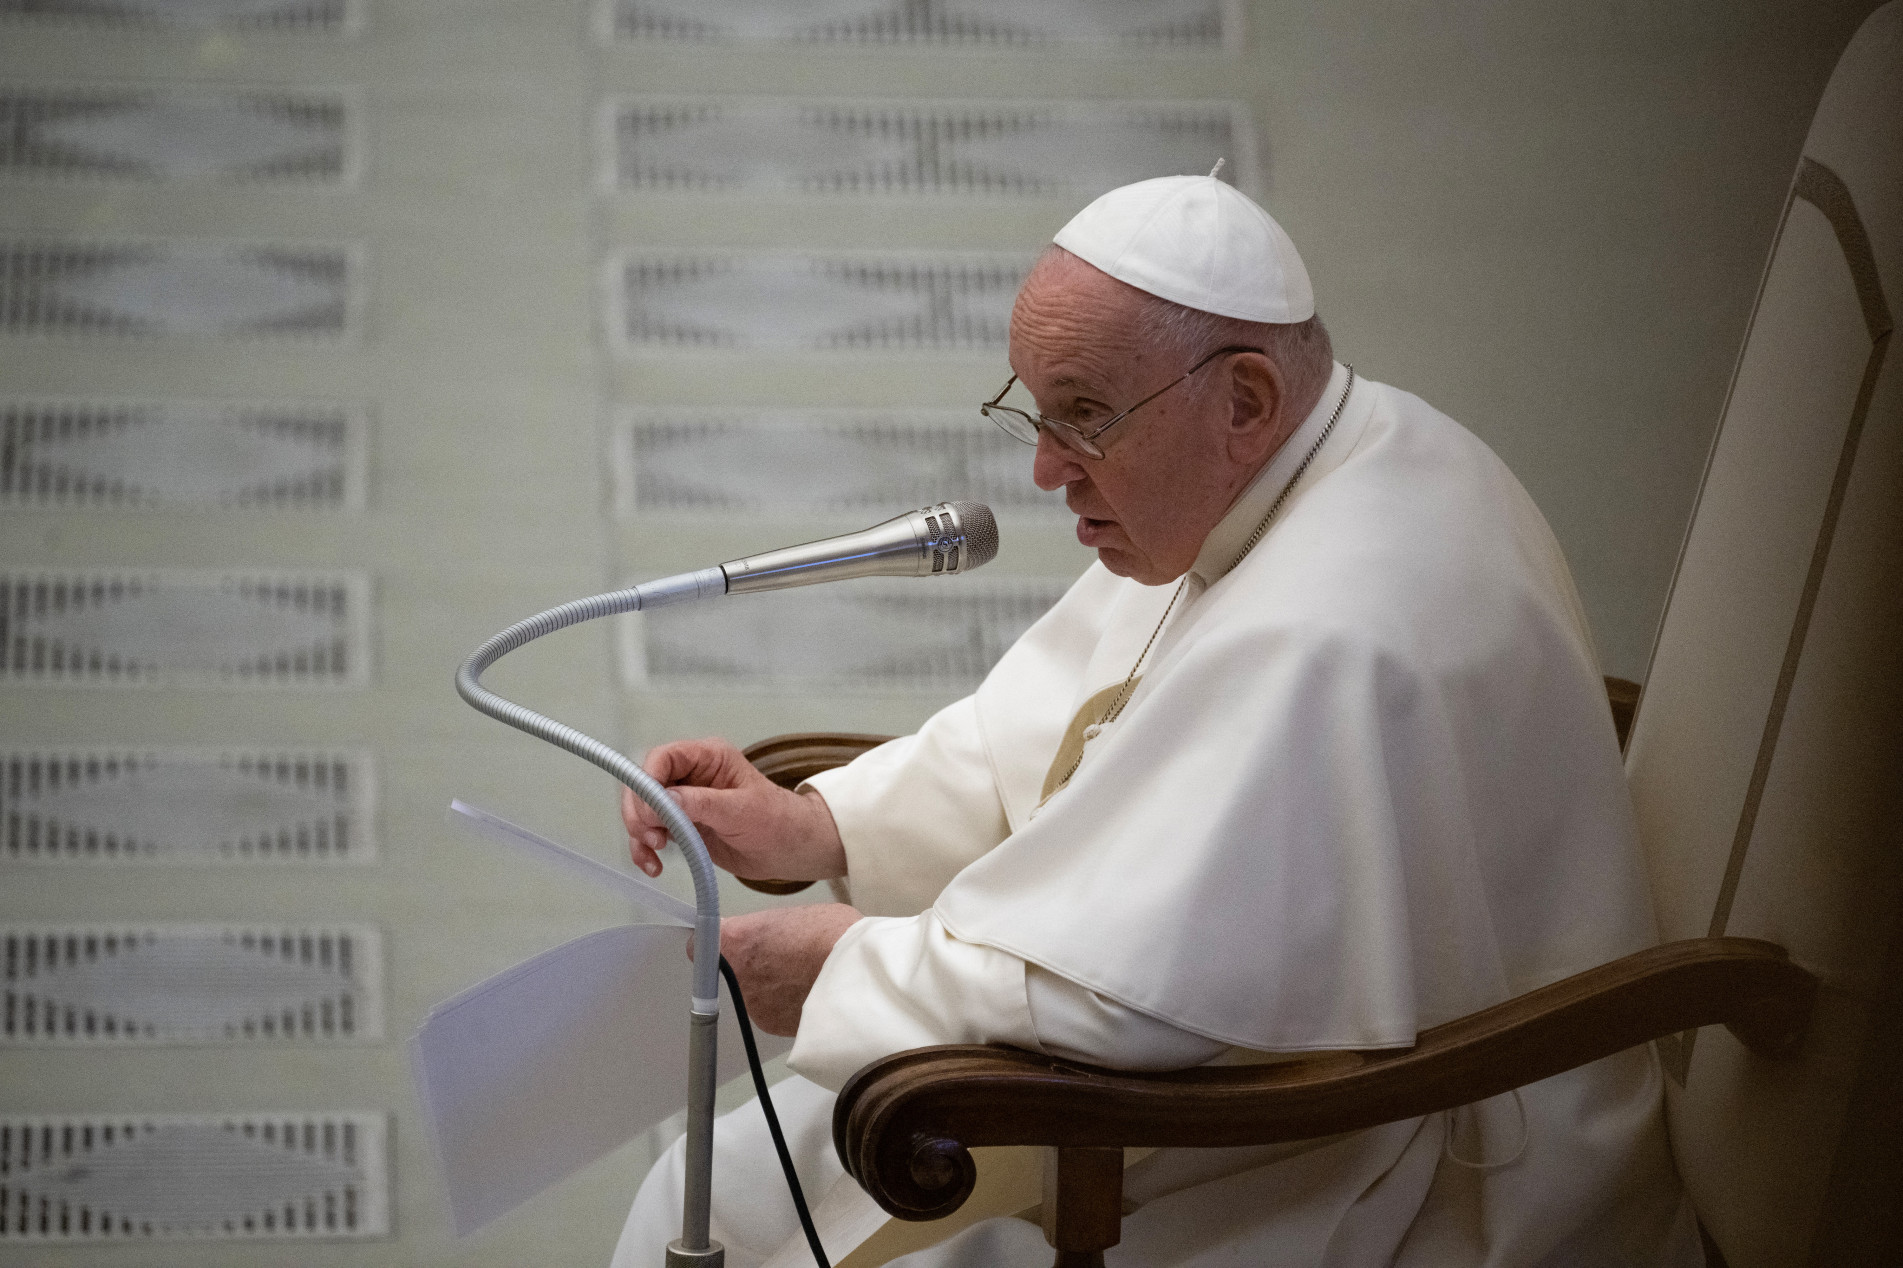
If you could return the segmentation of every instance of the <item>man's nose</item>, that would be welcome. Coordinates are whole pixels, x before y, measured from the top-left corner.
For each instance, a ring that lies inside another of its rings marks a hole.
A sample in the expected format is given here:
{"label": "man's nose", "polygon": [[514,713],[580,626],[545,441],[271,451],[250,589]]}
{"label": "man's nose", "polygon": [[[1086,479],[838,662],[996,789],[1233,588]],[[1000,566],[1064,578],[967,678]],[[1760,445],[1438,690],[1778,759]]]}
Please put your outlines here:
{"label": "man's nose", "polygon": [[1054,437],[1047,428],[1040,428],[1033,464],[1033,480],[1039,488],[1046,491],[1054,491],[1085,476],[1083,460],[1077,452]]}

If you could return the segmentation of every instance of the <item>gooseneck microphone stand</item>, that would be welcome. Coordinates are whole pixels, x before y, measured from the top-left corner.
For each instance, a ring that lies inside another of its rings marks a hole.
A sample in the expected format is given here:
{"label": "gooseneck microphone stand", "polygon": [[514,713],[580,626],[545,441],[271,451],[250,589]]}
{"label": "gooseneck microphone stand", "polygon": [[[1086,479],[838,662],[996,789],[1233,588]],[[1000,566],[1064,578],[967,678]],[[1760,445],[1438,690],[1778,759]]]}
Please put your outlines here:
{"label": "gooseneck microphone stand", "polygon": [[481,685],[480,676],[501,657],[542,636],[596,618],[724,594],[727,578],[718,567],[632,588],[573,601],[507,627],[481,645],[458,669],[455,686],[463,699],[479,711],[573,753],[606,771],[653,809],[684,856],[692,877],[696,903],[690,1012],[688,1115],[686,1125],[684,1210],[681,1238],[667,1247],[666,1268],[723,1268],[725,1250],[710,1237],[712,1137],[716,1088],[720,912],[715,867],[696,828],[662,786],[625,755],[567,725],[496,695]]}
{"label": "gooseneck microphone stand", "polygon": [[[998,549],[997,526],[989,508],[975,503],[952,501],[914,511],[860,532],[779,550],[597,596],[575,600],[511,625],[480,645],[459,668],[455,680],[459,696],[482,713],[575,754],[606,771],[655,811],[689,866],[696,896],[690,1007],[689,1071],[682,1234],[666,1248],[666,1268],[724,1268],[724,1250],[710,1235],[711,1177],[721,962],[719,899],[715,868],[697,829],[662,786],[625,755],[572,727],[503,698],[481,685],[480,676],[500,658],[549,633],[597,618],[734,593],[758,592],[863,576],[947,576],[961,574],[992,560]],[[790,1157],[782,1156],[793,1185]]]}

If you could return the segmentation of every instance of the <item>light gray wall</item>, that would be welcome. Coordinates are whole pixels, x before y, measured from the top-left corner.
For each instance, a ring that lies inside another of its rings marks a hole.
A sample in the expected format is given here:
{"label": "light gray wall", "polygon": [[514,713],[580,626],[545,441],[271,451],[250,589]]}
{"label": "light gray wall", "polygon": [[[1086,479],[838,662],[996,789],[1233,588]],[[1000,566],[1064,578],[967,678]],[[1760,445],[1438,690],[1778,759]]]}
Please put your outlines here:
{"label": "light gray wall", "polygon": [[1788,182],[1817,97],[1850,33],[1875,3],[1409,3],[1393,0],[1340,6],[1254,5],[1251,87],[1270,149],[1270,204],[1302,248],[1342,356],[1375,377],[1420,394],[1485,438],[1524,482],[1556,530],[1588,606],[1607,672],[1641,678],[1673,563]]}
{"label": "light gray wall", "polygon": [[[361,397],[374,408],[369,510],[357,516],[0,511],[0,563],[41,565],[349,567],[377,580],[376,687],[365,693],[294,698],[206,691],[126,693],[0,686],[0,737],[10,744],[290,743],[371,745],[382,770],[382,862],[364,873],[110,873],[12,869],[0,875],[0,916],[11,920],[346,918],[379,922],[389,937],[390,1041],[372,1051],[333,1049],[292,1058],[234,1049],[61,1054],[0,1052],[0,1110],[354,1106],[395,1111],[398,1242],[298,1249],[305,1264],[599,1262],[655,1142],[642,1140],[469,1243],[451,1241],[399,1044],[430,1003],[558,939],[618,919],[613,906],[504,864],[440,826],[447,797],[468,795],[612,856],[616,848],[604,782],[571,760],[473,717],[449,694],[450,667],[502,623],[566,597],[851,523],[673,524],[610,517],[601,467],[604,417],[614,404],[971,404],[1004,377],[996,356],[628,360],[604,349],[597,291],[603,253],[622,246],[1035,248],[1075,209],[1062,204],[601,194],[592,182],[594,110],[608,92],[1243,98],[1254,108],[1272,209],[1301,244],[1342,356],[1367,374],[1418,393],[1483,435],[1519,474],[1554,524],[1584,591],[1609,672],[1638,677],[1781,199],[1815,98],[1840,47],[1872,3],[1252,4],[1238,56],[735,49],[594,44],[588,0],[372,0],[363,34],[348,40],[0,25],[0,74],[13,83],[150,80],[354,85],[365,104],[368,167],[358,187],[334,192],[37,182],[0,185],[0,231],[361,240],[372,264],[362,334],[340,346],[0,339],[0,383],[7,394]],[[940,701],[928,696],[630,696],[617,683],[606,631],[573,634],[502,677],[553,711],[634,748],[680,733],[722,733],[743,741],[785,729],[906,729]],[[999,571],[1073,572],[1085,562],[1062,523],[1015,526]],[[141,1264],[283,1263],[283,1247],[140,1249]],[[33,1263],[133,1262],[129,1252],[40,1252]]]}

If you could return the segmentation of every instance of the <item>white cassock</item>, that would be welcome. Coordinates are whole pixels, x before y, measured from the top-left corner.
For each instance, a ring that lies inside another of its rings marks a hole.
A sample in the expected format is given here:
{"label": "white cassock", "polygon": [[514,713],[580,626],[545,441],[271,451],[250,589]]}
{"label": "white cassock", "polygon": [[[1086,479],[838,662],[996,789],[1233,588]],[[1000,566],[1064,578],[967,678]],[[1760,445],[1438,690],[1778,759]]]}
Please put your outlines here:
{"label": "white cassock", "polygon": [[[1651,945],[1657,937],[1608,706],[1583,614],[1556,541],[1521,486],[1481,442],[1413,395],[1358,381],[1335,428],[1257,546],[1234,561],[1325,425],[1349,381],[1339,365],[1321,402],[1209,537],[1118,718],[1093,731],[1177,590],[1120,579],[1097,564],[1007,653],[977,691],[920,729],[816,779],[845,842],[852,902],[867,915],[839,940],[807,1000],[780,1101],[812,1193],[841,1175],[828,1134],[833,1091],[870,1060],[920,1045],[999,1042],[1110,1067],[1156,1069],[1276,1059],[1273,1054],[1408,1047],[1420,1031]],[[1649,1045],[1462,1109],[1292,1147],[1156,1151],[1128,1168],[1123,1242],[1105,1256],[1110,1265],[1694,1265],[1704,1260],[1663,1132],[1660,1070]],[[716,1154],[716,1221],[732,1268],[757,1264],[797,1230],[755,1106],[722,1119]],[[1048,1264],[1052,1253],[1028,1222],[996,1218],[902,1262],[923,1266]],[[679,1229],[679,1149],[658,1164],[632,1210],[614,1263],[645,1268]]]}

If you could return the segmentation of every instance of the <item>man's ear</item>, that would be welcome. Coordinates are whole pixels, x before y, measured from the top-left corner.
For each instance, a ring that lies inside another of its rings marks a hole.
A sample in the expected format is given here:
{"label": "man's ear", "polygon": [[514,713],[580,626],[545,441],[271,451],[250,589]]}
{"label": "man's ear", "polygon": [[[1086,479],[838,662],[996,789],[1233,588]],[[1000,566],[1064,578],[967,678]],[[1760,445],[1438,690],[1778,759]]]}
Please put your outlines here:
{"label": "man's ear", "polygon": [[1258,466],[1285,440],[1290,427],[1287,417],[1287,382],[1279,366],[1263,353],[1241,353],[1231,357],[1230,378],[1230,409],[1227,438],[1231,459],[1243,465]]}

